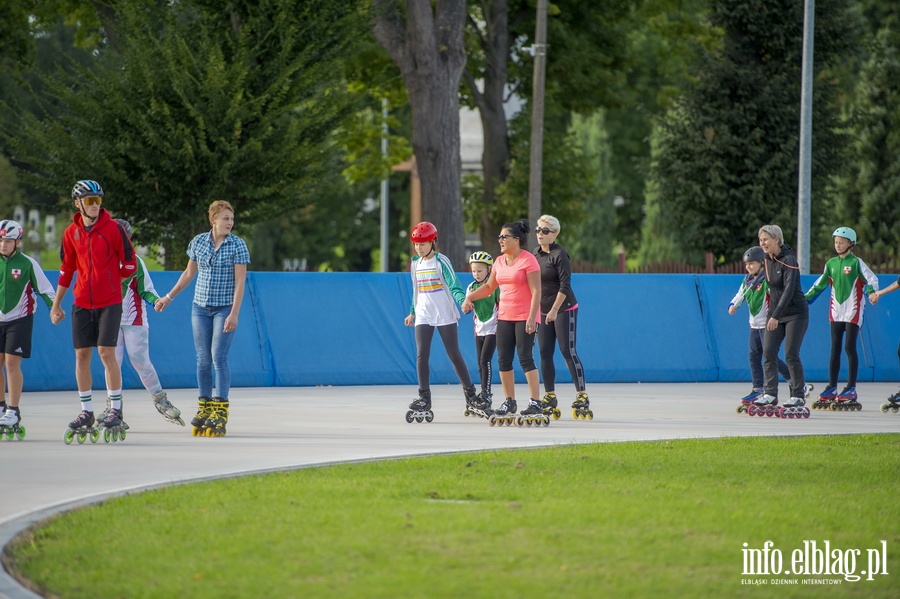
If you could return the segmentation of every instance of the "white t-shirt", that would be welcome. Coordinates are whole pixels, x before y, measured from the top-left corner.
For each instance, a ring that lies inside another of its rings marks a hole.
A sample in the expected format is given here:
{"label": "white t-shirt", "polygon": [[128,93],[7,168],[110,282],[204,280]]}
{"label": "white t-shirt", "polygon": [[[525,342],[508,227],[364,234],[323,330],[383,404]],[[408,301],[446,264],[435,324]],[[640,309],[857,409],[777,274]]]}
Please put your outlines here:
{"label": "white t-shirt", "polygon": [[428,259],[420,259],[413,262],[415,269],[415,279],[418,293],[415,309],[415,325],[443,326],[456,323],[460,317],[456,306],[450,299],[450,295],[444,287],[440,265],[435,257]]}

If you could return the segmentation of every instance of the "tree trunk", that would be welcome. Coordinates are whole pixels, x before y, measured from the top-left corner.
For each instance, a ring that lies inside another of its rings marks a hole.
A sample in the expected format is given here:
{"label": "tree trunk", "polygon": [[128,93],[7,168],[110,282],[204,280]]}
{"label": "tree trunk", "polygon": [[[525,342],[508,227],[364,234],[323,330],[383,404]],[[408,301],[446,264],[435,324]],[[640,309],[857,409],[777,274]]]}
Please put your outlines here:
{"label": "tree trunk", "polygon": [[504,107],[508,70],[509,43],[508,0],[494,0],[483,15],[486,20],[482,27],[472,21],[471,26],[485,32],[479,38],[486,60],[486,67],[483,74],[483,91],[479,90],[474,75],[467,70],[464,75],[466,83],[478,109],[483,129],[483,148],[482,163],[483,181],[482,208],[479,224],[479,232],[482,248],[493,254],[498,251],[496,237],[503,223],[491,217],[497,187],[505,182],[509,173],[510,151],[508,126]]}
{"label": "tree trunk", "polygon": [[374,33],[377,40],[387,51],[402,73],[409,96],[412,116],[412,144],[422,188],[422,218],[431,222],[439,229],[439,250],[450,258],[457,269],[463,269],[466,263],[460,177],[461,171],[459,117],[459,85],[466,59],[463,44],[463,29],[466,12],[466,0],[439,0],[432,6],[432,0],[404,0],[405,12],[401,15],[396,0],[371,0],[375,11]]}

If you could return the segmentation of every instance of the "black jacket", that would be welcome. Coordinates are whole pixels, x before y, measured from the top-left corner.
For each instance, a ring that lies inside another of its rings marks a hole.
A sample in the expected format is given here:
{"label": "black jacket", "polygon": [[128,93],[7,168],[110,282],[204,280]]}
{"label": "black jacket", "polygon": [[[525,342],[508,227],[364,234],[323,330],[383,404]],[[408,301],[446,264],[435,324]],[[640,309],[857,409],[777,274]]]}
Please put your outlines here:
{"label": "black jacket", "polygon": [[545,315],[552,307],[556,300],[558,291],[563,293],[567,297],[559,309],[560,313],[578,304],[571,286],[571,268],[569,256],[565,249],[553,242],[549,247],[549,252],[544,252],[539,245],[533,252],[536,257],[541,269],[541,296],[540,307],[541,313]]}
{"label": "black jacket", "polygon": [[770,298],[768,316],[779,321],[789,321],[801,318],[808,318],[808,304],[801,287],[799,265],[795,255],[791,248],[783,245],[779,253],[774,259],[767,254],[764,263]]}

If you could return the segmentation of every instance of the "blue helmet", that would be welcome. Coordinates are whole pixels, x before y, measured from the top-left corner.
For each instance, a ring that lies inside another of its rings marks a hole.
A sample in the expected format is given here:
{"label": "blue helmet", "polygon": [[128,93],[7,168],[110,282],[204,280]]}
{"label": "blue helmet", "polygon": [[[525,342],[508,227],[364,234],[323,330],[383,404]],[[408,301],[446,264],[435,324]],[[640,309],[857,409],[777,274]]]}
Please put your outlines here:
{"label": "blue helmet", "polygon": [[85,197],[92,196],[98,196],[102,198],[104,195],[103,189],[99,183],[93,180],[79,180],[74,186],[72,190],[72,199],[75,200]]}
{"label": "blue helmet", "polygon": [[839,227],[833,232],[832,237],[839,236],[848,239],[851,243],[855,245],[857,241],[857,235],[855,231],[851,228],[847,227]]}

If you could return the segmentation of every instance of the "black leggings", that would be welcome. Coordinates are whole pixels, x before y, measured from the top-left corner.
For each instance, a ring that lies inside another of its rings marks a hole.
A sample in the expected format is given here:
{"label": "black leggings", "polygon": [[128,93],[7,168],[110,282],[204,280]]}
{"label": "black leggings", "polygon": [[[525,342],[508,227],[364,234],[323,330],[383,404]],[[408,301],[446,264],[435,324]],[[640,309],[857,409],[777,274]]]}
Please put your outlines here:
{"label": "black leggings", "polygon": [[496,334],[481,336],[476,336],[476,353],[478,357],[478,364],[481,383],[481,389],[484,395],[488,396],[492,395],[491,391],[492,375],[492,364],[493,358],[497,345],[497,339]]}
{"label": "black leggings", "polygon": [[[540,354],[541,370],[545,392],[549,393],[555,391],[555,379],[556,371],[554,361],[554,353],[557,342],[561,354],[565,360],[577,392],[585,391],[584,369],[576,351],[577,308],[559,313],[554,323],[538,325],[538,343]],[[542,322],[546,323],[546,314],[542,314]]]}
{"label": "black leggings", "polygon": [[[857,348],[857,343],[860,327],[856,324],[844,322],[831,322],[831,348],[829,366],[829,386],[837,386],[841,361],[842,341],[848,358],[848,374],[847,387],[856,387],[859,362]],[[846,339],[843,338],[846,332]]]}
{"label": "black leggings", "polygon": [[513,354],[518,353],[519,362],[524,372],[529,372],[536,369],[533,357],[534,333],[525,333],[526,321],[511,321],[499,320],[497,331],[497,348],[499,372],[513,371]]}
{"label": "black leggings", "polygon": [[458,345],[457,323],[436,327],[429,325],[416,325],[415,334],[417,349],[417,373],[420,390],[430,390],[430,354],[434,330],[438,330],[446,352],[463,387],[471,387],[471,379]]}
{"label": "black leggings", "polygon": [[809,324],[808,316],[802,316],[793,320],[780,322],[775,330],[767,330],[764,335],[763,345],[764,367],[764,385],[766,394],[778,397],[778,350],[784,342],[785,361],[789,368],[791,384],[790,397],[804,398],[805,375],[800,355],[801,345]]}

